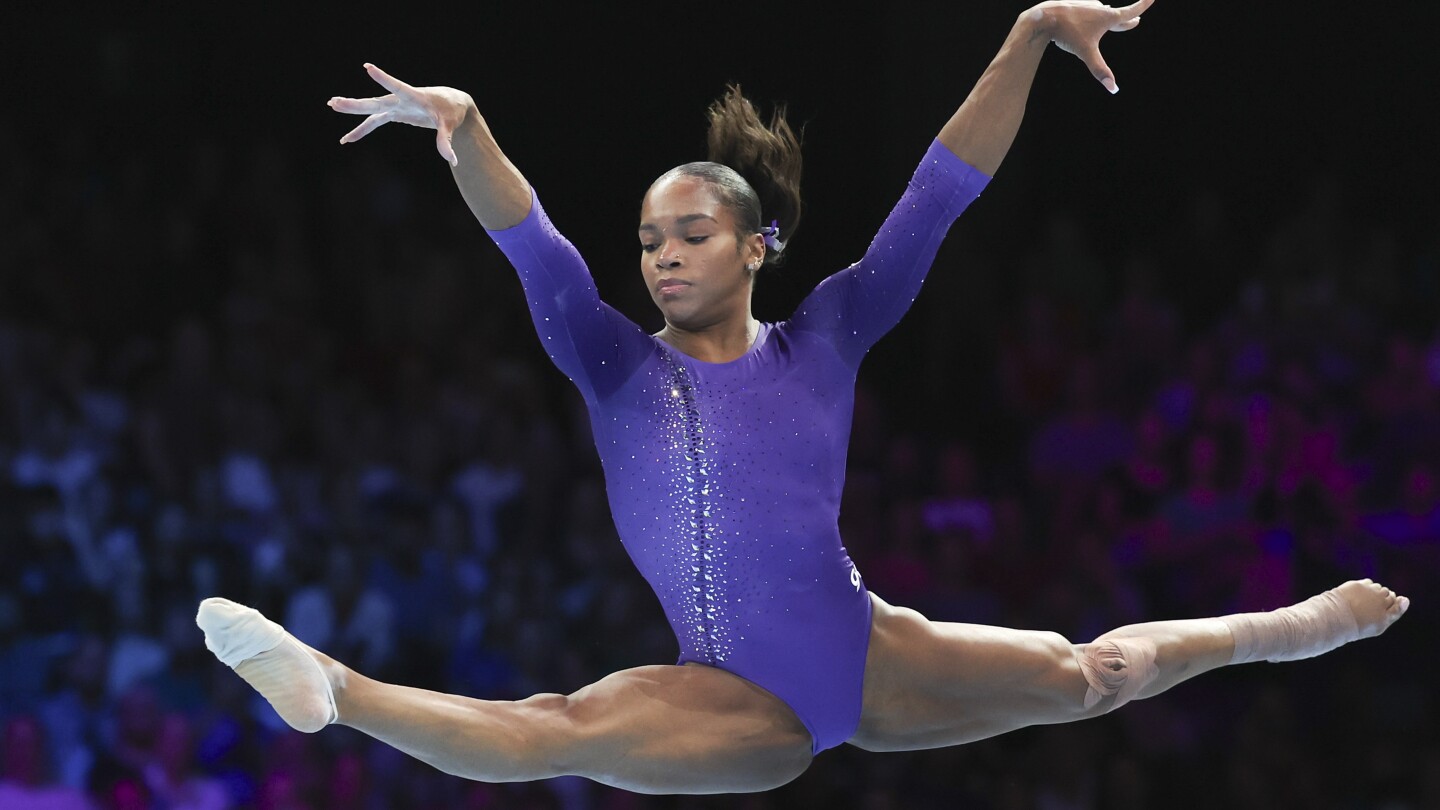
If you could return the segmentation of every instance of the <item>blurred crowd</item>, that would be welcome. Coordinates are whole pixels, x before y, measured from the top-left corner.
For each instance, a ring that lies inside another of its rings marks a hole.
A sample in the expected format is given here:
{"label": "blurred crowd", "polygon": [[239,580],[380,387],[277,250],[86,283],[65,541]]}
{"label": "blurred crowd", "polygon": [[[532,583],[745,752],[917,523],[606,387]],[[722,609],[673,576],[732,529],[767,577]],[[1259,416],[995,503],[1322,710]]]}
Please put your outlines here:
{"label": "blurred crowd", "polygon": [[446,776],[345,728],[298,736],[206,651],[192,618],[199,598],[220,594],[261,608],[304,641],[377,678],[489,699],[571,691],[621,667],[674,661],[676,647],[655,601],[615,537],[581,402],[538,349],[514,276],[449,190],[420,188],[378,159],[319,175],[276,146],[183,145],[163,163],[106,152],[105,142],[68,135],[59,165],[25,161],[18,134],[0,128],[0,218],[7,230],[0,303],[0,808],[519,808],[1040,807],[1440,807],[1434,601],[1440,561],[1440,242],[1348,219],[1341,187],[1319,180],[1262,234],[1242,232],[1220,196],[1197,194],[1174,233],[1115,258],[1087,246],[1083,220],[1059,213],[1019,249],[961,233],[877,370],[862,373],[841,531],[871,590],[937,619],[1055,630],[1080,641],[1129,622],[1277,608],[1350,578],[1371,576],[1414,598],[1412,613],[1386,637],[1309,663],[1227,669],[1090,723],[1028,730],[963,748],[886,756],[837,748],[783,790],[739,798],[640,797],[569,778],[528,785],[482,785]]}

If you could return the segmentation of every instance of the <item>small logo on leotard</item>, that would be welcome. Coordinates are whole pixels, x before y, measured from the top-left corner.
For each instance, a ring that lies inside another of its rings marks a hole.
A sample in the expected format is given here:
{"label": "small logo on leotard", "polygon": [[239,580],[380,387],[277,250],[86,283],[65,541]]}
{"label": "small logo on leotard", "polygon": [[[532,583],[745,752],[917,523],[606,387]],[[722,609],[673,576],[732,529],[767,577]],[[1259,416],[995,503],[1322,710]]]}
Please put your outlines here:
{"label": "small logo on leotard", "polygon": [[857,592],[860,590],[861,576],[859,573],[858,568],[852,565],[850,580],[851,583]]}

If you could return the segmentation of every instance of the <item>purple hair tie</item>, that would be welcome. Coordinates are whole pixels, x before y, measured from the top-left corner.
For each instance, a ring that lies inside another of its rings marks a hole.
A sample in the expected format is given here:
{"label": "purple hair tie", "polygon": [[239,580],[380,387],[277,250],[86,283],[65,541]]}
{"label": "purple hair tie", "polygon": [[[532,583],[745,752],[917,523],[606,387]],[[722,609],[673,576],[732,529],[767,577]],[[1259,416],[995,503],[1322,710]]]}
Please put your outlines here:
{"label": "purple hair tie", "polygon": [[772,220],[770,225],[761,229],[766,246],[777,253],[784,251],[785,242],[780,239],[780,229],[777,220]]}

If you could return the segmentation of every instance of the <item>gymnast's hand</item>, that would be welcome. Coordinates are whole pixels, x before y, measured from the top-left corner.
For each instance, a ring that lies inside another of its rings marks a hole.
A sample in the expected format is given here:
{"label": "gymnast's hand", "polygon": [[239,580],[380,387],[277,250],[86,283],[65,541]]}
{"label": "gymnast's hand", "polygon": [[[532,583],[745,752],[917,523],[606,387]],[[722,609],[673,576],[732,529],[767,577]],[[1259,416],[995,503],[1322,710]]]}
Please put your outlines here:
{"label": "gymnast's hand", "polygon": [[337,97],[330,99],[327,105],[338,112],[367,116],[364,121],[340,139],[341,144],[357,141],[384,124],[395,122],[437,130],[436,145],[441,156],[453,167],[459,165],[451,140],[456,130],[464,121],[468,110],[475,106],[470,94],[447,87],[413,87],[391,76],[372,64],[366,63],[364,67],[371,78],[390,92],[384,96],[360,99]]}
{"label": "gymnast's hand", "polygon": [[1045,33],[1059,48],[1080,58],[1094,76],[1112,94],[1118,91],[1114,75],[1099,52],[1099,41],[1108,31],[1124,31],[1132,29],[1139,24],[1141,15],[1154,0],[1140,0],[1128,6],[1113,8],[1094,0],[1055,0],[1040,4],[1029,12]]}

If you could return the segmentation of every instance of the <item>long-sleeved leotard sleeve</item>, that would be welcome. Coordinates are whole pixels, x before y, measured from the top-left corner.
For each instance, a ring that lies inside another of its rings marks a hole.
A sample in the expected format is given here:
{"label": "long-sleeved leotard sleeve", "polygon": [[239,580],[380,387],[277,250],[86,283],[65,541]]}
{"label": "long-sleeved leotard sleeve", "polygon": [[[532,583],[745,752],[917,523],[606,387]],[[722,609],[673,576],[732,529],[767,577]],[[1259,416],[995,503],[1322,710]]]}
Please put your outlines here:
{"label": "long-sleeved leotard sleeve", "polygon": [[[948,228],[991,179],[967,164],[937,141],[931,145],[906,190],[860,261],[826,279],[803,301],[790,323],[793,330],[820,333],[848,363],[857,366],[866,351],[898,322],[914,300]],[[489,234],[517,270],[537,333],[554,364],[573,381],[587,399],[602,399],[619,387],[642,360],[654,351],[653,341],[636,325],[601,300],[588,268],[574,246],[553,227],[532,188],[532,208],[521,224]]]}
{"label": "long-sleeved leotard sleeve", "polygon": [[937,140],[931,145],[904,192],[861,260],[823,280],[802,302],[791,321],[793,330],[822,334],[848,363],[857,366],[870,347],[899,322],[914,300],[949,227],[990,181],[989,177],[963,161]]}
{"label": "long-sleeved leotard sleeve", "polygon": [[588,267],[572,243],[554,228],[532,188],[531,210],[522,222],[508,229],[487,232],[514,266],[522,284],[535,328],[547,353],[558,368],[571,379],[588,400],[603,399],[623,382],[642,358],[654,350],[652,342],[638,326],[601,300]]}

